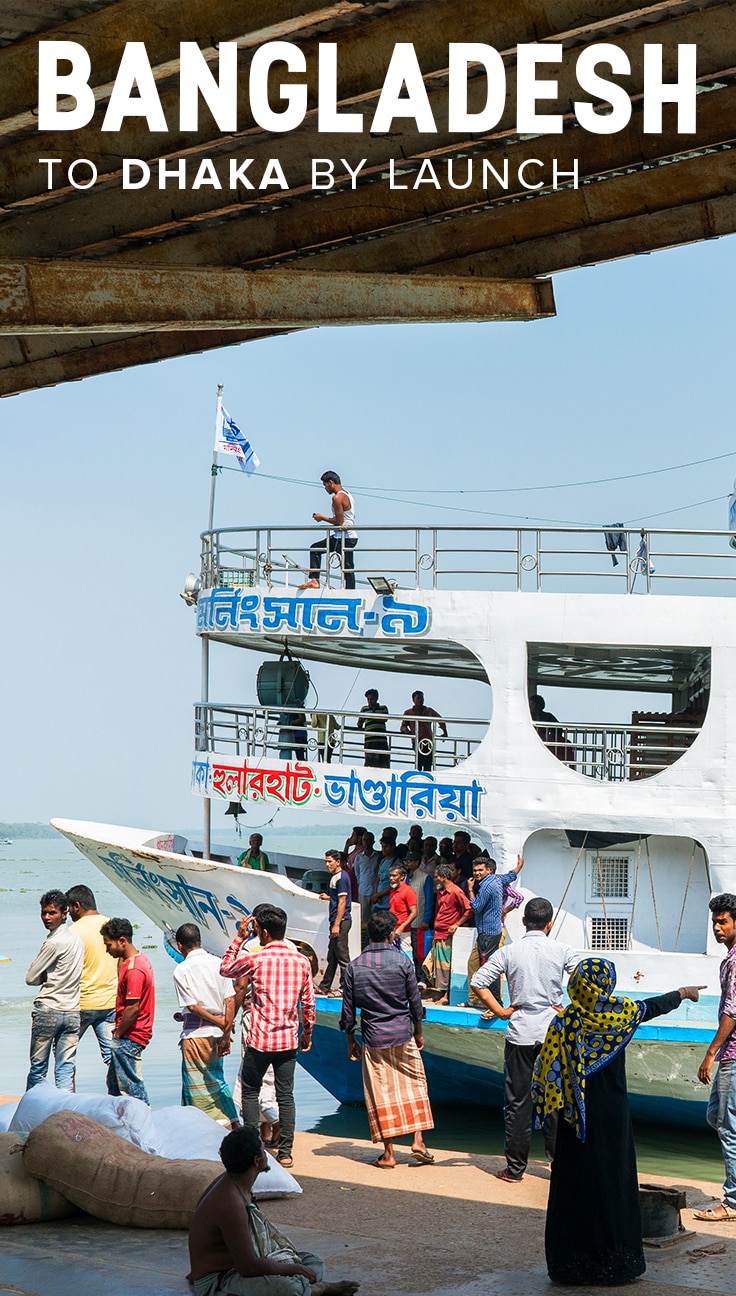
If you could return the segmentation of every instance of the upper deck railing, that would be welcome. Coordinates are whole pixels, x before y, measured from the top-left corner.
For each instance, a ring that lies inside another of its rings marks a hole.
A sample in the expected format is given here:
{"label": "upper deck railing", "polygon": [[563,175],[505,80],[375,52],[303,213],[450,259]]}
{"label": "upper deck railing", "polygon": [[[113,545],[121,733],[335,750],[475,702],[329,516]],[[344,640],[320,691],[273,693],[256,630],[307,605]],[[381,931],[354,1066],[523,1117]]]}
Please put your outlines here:
{"label": "upper deck railing", "polygon": [[410,526],[357,526],[357,543],[344,549],[339,539],[332,542],[336,549],[325,563],[325,553],[333,528],[288,526],[216,529],[202,534],[201,577],[203,587],[265,584],[279,589],[299,587],[315,566],[309,547],[321,543],[321,584],[329,589],[369,588],[369,578],[381,577],[401,590],[504,590],[647,594],[730,594],[736,591],[736,555],[731,532],[617,528]]}

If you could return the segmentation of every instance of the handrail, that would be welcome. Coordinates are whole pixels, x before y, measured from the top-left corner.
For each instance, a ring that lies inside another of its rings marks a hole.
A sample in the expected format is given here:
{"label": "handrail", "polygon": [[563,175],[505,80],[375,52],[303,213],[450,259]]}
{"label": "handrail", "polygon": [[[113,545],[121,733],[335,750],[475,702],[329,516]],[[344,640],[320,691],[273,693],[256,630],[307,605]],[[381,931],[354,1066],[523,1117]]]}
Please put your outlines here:
{"label": "handrail", "polygon": [[216,528],[202,533],[202,587],[266,584],[273,588],[293,589],[316,572],[317,561],[309,549],[319,543],[319,580],[326,589],[368,588],[369,577],[382,576],[399,589],[546,590],[648,594],[661,590],[674,593],[710,592],[713,584],[736,582],[736,539],[730,531],[550,526],[388,525],[369,524],[354,527],[358,543],[345,546],[331,525],[303,525]]}
{"label": "handrail", "polygon": [[611,782],[634,781],[661,773],[687,752],[700,731],[701,725],[679,725],[643,723],[597,725],[589,722],[543,721],[533,722],[540,739],[553,755],[564,764],[589,777]]}
{"label": "handrail", "polygon": [[[373,713],[333,710],[320,706],[309,709],[300,707],[206,703],[195,705],[195,746],[198,751],[223,752],[244,756],[265,757],[370,765],[381,768],[409,766],[415,768],[452,767],[464,760],[476,749],[488,728],[488,720],[456,717],[409,717],[402,713]],[[367,720],[386,729],[358,727]],[[401,724],[419,732],[401,732]]]}

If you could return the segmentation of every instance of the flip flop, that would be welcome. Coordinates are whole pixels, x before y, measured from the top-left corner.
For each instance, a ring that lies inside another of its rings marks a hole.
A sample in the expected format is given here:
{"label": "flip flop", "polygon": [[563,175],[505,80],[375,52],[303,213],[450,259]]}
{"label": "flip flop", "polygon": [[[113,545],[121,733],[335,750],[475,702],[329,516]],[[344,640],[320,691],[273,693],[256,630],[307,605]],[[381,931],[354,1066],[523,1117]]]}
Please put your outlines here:
{"label": "flip flop", "polygon": [[369,1165],[380,1169],[387,1170],[391,1170],[396,1167],[393,1165],[389,1165],[383,1162],[379,1159],[376,1159],[369,1162]]}
{"label": "flip flop", "polygon": [[412,1149],[410,1155],[421,1164],[431,1165],[435,1164],[435,1156],[426,1150]]}
{"label": "flip flop", "polygon": [[708,1208],[701,1211],[693,1211],[694,1218],[701,1221],[710,1222],[723,1222],[736,1220],[736,1210],[725,1203],[721,1203],[714,1207]]}

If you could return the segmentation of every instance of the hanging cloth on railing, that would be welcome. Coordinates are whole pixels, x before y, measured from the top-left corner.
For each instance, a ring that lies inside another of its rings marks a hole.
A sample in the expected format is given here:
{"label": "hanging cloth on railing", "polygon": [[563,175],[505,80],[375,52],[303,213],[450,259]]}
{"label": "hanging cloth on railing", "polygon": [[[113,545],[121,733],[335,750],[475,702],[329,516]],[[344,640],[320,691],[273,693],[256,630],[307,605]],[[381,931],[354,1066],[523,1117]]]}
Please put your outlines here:
{"label": "hanging cloth on railing", "polygon": [[642,528],[640,542],[636,554],[636,566],[635,571],[648,572],[652,576],[655,572],[655,568],[648,555],[648,545],[646,532]]}
{"label": "hanging cloth on railing", "polygon": [[619,561],[616,555],[616,549],[626,554],[627,550],[627,544],[626,535],[623,529],[623,523],[619,522],[614,524],[608,524],[608,528],[604,530],[604,536],[606,548],[611,554],[613,567],[619,566]]}
{"label": "hanging cloth on railing", "polygon": [[732,533],[729,543],[731,548],[736,549],[736,481],[735,479],[733,491],[728,498],[728,528]]}

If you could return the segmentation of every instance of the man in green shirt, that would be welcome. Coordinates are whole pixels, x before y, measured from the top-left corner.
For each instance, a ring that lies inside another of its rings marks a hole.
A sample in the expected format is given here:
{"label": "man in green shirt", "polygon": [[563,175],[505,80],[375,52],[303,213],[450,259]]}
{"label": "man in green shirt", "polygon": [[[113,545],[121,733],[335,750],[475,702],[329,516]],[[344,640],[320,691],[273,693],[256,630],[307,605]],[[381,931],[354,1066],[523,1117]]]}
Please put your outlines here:
{"label": "man in green shirt", "polygon": [[269,856],[262,850],[263,838],[260,833],[253,833],[249,839],[249,847],[247,851],[242,852],[237,861],[238,866],[263,871],[269,871]]}

